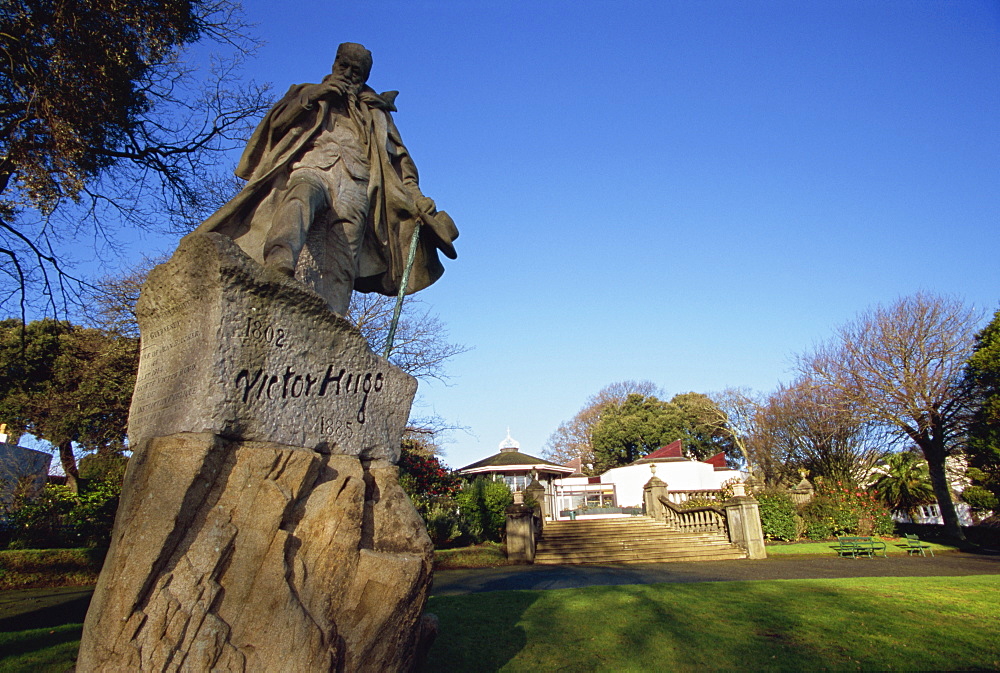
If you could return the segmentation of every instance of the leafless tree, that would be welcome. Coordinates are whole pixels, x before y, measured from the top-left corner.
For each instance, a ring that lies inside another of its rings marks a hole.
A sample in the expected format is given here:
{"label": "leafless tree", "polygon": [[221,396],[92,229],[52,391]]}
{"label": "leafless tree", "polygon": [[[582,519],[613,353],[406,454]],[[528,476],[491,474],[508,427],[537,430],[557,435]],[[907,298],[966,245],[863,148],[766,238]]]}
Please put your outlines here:
{"label": "leafless tree", "polygon": [[[240,78],[241,63],[257,49],[237,0],[199,0],[173,5],[144,0],[110,4],[103,0],[81,0],[71,3],[52,0],[6,2],[0,16],[0,198],[0,306],[24,319],[29,309],[53,316],[70,313],[87,281],[72,271],[73,249],[84,249],[87,256],[118,253],[121,234],[128,229],[169,230],[187,228],[214,209],[213,187],[230,168],[228,151],[240,147],[268,106],[267,88]],[[189,45],[213,41],[220,51],[208,67],[197,70],[186,59]]]}
{"label": "leafless tree", "polygon": [[946,473],[945,460],[957,448],[970,416],[970,399],[961,385],[965,364],[973,350],[974,338],[984,316],[958,299],[919,292],[886,306],[878,306],[861,314],[853,321],[838,329],[832,340],[799,358],[798,367],[802,373],[831,388],[866,419],[890,429],[899,438],[907,438],[919,447],[928,463],[932,483],[948,533],[961,539],[962,535]]}
{"label": "leafless tree", "polygon": [[[432,379],[443,381],[448,378],[444,365],[448,360],[469,350],[467,346],[449,342],[446,327],[425,302],[416,297],[409,297],[404,301],[395,335],[389,361],[418,379]],[[396,298],[373,293],[356,293],[352,297],[346,318],[359,329],[373,351],[381,355],[384,351],[395,304]]]}
{"label": "leafless tree", "polygon": [[142,286],[153,267],[168,260],[166,256],[143,257],[141,261],[130,269],[119,275],[108,275],[98,280],[90,290],[88,303],[92,309],[88,314],[88,322],[95,326],[117,335],[136,338],[140,336],[136,313],[136,306]]}
{"label": "leafless tree", "polygon": [[873,421],[852,401],[830,386],[808,377],[803,377],[787,385],[781,385],[768,397],[766,405],[760,410],[759,431],[763,434],[772,455],[779,456],[785,465],[794,469],[805,468],[813,475],[858,484],[866,481],[872,468],[884,457],[891,445],[893,439],[885,433],[882,425]]}
{"label": "leafless tree", "polygon": [[766,464],[765,456],[757,449],[760,442],[759,424],[761,403],[758,395],[747,389],[729,388],[720,392],[709,395],[714,404],[710,409],[705,422],[719,431],[727,434],[730,440],[742,456],[747,470],[753,474]]}

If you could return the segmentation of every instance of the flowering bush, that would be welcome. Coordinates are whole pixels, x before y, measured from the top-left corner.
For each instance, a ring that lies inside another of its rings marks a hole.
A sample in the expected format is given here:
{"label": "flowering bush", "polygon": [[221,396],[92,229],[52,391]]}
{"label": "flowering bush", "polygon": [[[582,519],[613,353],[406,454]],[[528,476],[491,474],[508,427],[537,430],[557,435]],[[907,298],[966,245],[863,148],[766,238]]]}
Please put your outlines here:
{"label": "flowering bush", "polygon": [[888,508],[878,500],[874,492],[864,490],[839,481],[822,484],[815,498],[800,508],[800,514],[804,521],[806,538],[817,540],[846,535],[888,535],[894,531],[894,525]]}
{"label": "flowering bush", "polygon": [[433,455],[428,455],[411,449],[404,445],[398,465],[400,470],[400,484],[409,495],[452,497],[460,490],[460,480],[451,471],[441,464],[438,458]]}

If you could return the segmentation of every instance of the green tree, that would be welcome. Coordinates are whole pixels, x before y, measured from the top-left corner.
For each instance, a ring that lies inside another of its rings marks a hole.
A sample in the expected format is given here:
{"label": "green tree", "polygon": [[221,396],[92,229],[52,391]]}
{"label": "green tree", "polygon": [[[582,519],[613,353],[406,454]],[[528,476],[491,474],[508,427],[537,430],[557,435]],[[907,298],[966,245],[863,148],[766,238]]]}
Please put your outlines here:
{"label": "green tree", "polygon": [[737,453],[729,435],[714,421],[722,414],[714,402],[706,396],[698,393],[686,393],[677,395],[668,402],[651,395],[632,393],[619,403],[608,403],[591,430],[595,472],[602,472],[612,468],[629,464],[665,445],[680,439],[686,451],[695,458],[703,459],[724,451],[731,456]]}
{"label": "green tree", "polygon": [[639,394],[645,396],[656,396],[662,394],[653,382],[628,380],[609,384],[588,399],[583,408],[571,419],[560,424],[547,441],[542,457],[562,465],[579,458],[585,472],[593,472],[587,466],[595,463],[592,435],[595,426],[606,408],[623,403],[630,394]]}
{"label": "green tree", "polygon": [[[41,310],[56,311],[78,281],[67,272],[66,244],[79,240],[112,241],[116,228],[197,221],[216,207],[210,186],[220,179],[216,170],[227,152],[243,142],[267,107],[263,87],[236,81],[238,62],[256,46],[248,39],[236,0],[132,0],[126,3],[103,0],[9,0],[0,12],[0,195],[0,249],[4,304],[10,299],[19,306],[23,318],[26,305],[38,298]],[[213,70],[198,81],[190,64],[184,62],[184,49],[198,41],[215,42],[231,55],[214,61]]]}
{"label": "green tree", "polygon": [[881,473],[873,485],[878,497],[890,510],[906,512],[912,520],[916,520],[919,506],[933,503],[935,499],[934,492],[930,479],[927,461],[910,451],[886,455],[885,463],[881,468],[877,468]]}
{"label": "green tree", "polygon": [[16,434],[28,432],[57,447],[60,460],[72,490],[77,490],[78,473],[73,444],[77,444],[85,450],[117,452],[122,449],[126,435],[128,412],[135,381],[138,358],[138,339],[117,337],[100,330],[83,328],[64,322],[47,319],[23,325],[19,320],[0,320],[0,416]]}
{"label": "green tree", "polygon": [[679,418],[681,438],[685,448],[696,459],[706,459],[721,452],[725,453],[731,465],[739,464],[743,456],[726,423],[720,423],[718,419],[724,419],[725,415],[715,401],[708,396],[700,393],[690,392],[676,395],[670,400],[670,405],[680,412]]}
{"label": "green tree", "polygon": [[593,430],[594,469],[597,473],[628,464],[681,437],[681,412],[667,403],[653,396],[630,394],[623,403],[607,406]]}
{"label": "green tree", "polygon": [[990,491],[993,498],[973,490],[978,509],[994,509],[988,504],[995,503],[1000,496],[1000,311],[996,311],[991,321],[976,337],[974,351],[968,362],[965,372],[965,385],[972,399],[973,415],[968,433],[967,452],[971,476],[980,488]]}
{"label": "green tree", "polygon": [[965,365],[972,352],[980,315],[959,300],[935,295],[919,293],[898,300],[890,305],[875,307],[839,329],[831,341],[799,359],[800,371],[834,390],[841,399],[869,421],[883,427],[899,440],[907,440],[919,447],[928,463],[931,480],[947,533],[957,539],[964,539],[944,465],[947,457],[959,449],[970,420],[972,399],[963,383]]}

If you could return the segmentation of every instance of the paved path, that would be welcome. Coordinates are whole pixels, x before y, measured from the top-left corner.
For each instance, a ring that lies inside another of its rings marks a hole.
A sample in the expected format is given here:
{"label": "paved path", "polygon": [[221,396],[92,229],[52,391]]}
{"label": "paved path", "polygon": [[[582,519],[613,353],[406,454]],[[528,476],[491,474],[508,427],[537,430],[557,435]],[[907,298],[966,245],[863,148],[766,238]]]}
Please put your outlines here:
{"label": "paved path", "polygon": [[752,560],[634,564],[570,565],[561,566],[529,565],[481,569],[436,571],[431,595],[452,595],[490,591],[576,588],[585,586],[659,583],[866,577],[949,576],[1000,574],[1000,557],[949,552],[935,557],[843,558],[775,558]]}

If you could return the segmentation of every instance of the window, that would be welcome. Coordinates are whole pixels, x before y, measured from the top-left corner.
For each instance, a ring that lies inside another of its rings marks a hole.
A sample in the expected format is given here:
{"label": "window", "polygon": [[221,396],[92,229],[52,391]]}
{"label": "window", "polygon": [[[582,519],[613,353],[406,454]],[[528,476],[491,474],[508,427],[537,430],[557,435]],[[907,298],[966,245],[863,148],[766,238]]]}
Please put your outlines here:
{"label": "window", "polygon": [[503,475],[502,479],[512,491],[523,491],[531,481],[531,477],[528,475]]}

